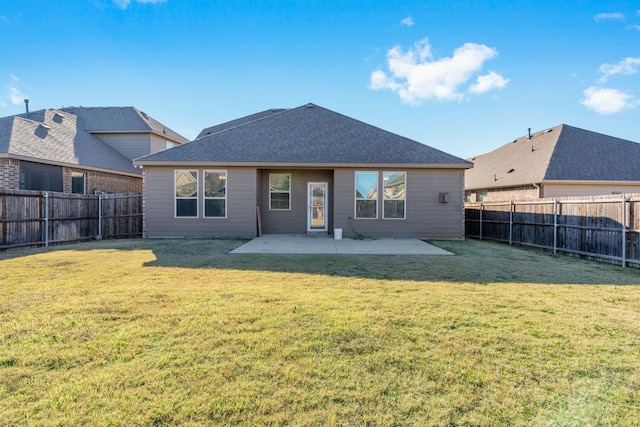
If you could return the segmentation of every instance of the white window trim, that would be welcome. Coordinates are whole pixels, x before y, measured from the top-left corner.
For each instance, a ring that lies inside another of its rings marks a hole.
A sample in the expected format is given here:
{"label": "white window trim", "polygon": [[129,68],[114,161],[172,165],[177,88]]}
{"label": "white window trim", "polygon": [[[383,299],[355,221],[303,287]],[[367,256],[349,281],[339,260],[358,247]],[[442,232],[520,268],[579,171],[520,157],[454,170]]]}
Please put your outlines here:
{"label": "white window trim", "polygon": [[[269,173],[269,180],[268,184],[269,188],[269,199],[268,203],[269,207],[269,210],[278,211],[290,211],[292,206],[292,173]],[[277,208],[272,208],[271,199],[272,192],[271,189],[271,177],[274,175],[289,175],[289,192],[282,191],[274,192],[278,194],[281,193],[289,193],[289,206],[287,209]]]}
{"label": "white window trim", "polygon": [[[174,199],[174,219],[188,219],[199,218],[199,210],[197,206],[199,203],[198,196],[199,188],[198,184],[200,179],[200,175],[198,170],[190,169],[174,169],[174,174],[173,179],[174,187],[173,191]],[[183,172],[196,172],[196,197],[177,197],[177,181],[176,179],[178,171]],[[194,216],[177,216],[177,200],[187,200],[196,199],[196,215]]]}
{"label": "white window trim", "polygon": [[[380,175],[379,171],[355,171],[354,178],[354,213],[353,218],[359,220],[377,220],[379,217],[379,194],[380,182],[379,184]],[[357,177],[358,173],[376,173],[376,195],[377,195],[375,199],[365,198],[357,198]],[[376,204],[376,216],[371,218],[367,217],[357,217],[357,200],[375,200]]]}
{"label": "white window trim", "polygon": [[[228,175],[227,170],[203,170],[203,185],[202,189],[203,199],[203,218],[208,219],[226,219],[228,210],[227,198],[228,186]],[[206,177],[207,173],[218,173],[216,174],[224,173],[225,177],[225,197],[207,197],[205,189],[206,183]],[[206,200],[225,200],[225,216],[206,216]]]}
{"label": "white window trim", "polygon": [[[383,200],[382,207],[382,215],[383,219],[388,220],[406,220],[407,210],[407,196],[406,198],[407,190],[407,179],[408,173],[405,171],[383,171],[382,174],[383,179],[382,186],[382,196]],[[384,173],[404,173],[405,179],[405,194],[403,199],[404,203],[404,210],[402,218],[386,218],[384,215],[384,202],[387,200],[401,200],[397,199],[386,198],[384,192],[385,185],[384,182]]]}

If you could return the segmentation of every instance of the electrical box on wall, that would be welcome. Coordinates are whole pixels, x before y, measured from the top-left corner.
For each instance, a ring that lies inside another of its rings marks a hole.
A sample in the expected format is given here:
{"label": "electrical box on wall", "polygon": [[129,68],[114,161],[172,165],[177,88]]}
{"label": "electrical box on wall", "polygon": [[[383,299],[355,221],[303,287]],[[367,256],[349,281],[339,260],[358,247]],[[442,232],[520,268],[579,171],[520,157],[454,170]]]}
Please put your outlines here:
{"label": "electrical box on wall", "polygon": [[439,202],[442,203],[448,203],[449,199],[449,193],[447,192],[440,192],[439,195]]}

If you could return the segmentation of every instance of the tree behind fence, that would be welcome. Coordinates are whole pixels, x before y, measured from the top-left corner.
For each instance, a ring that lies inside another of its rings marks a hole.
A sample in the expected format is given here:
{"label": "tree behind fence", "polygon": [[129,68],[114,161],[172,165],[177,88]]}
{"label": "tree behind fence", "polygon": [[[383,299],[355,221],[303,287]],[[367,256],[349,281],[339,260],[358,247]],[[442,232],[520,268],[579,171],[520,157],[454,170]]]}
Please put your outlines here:
{"label": "tree behind fence", "polygon": [[0,190],[0,249],[24,246],[44,245],[94,239],[98,236],[108,238],[131,237],[142,236],[142,196],[137,194],[121,195],[79,195],[53,192]]}
{"label": "tree behind fence", "polygon": [[640,264],[640,193],[631,195],[614,195],[586,197],[573,197],[525,201],[469,203],[465,204],[465,220],[466,236],[551,249],[555,252],[564,252],[604,259],[619,261],[624,265],[628,263]]}

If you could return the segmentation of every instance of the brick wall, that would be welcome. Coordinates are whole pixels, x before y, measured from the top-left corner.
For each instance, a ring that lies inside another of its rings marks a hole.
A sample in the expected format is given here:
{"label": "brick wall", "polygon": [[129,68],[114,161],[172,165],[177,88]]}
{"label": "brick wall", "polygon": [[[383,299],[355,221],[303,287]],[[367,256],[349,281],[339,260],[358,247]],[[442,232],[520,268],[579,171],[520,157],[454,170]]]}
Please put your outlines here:
{"label": "brick wall", "polygon": [[101,172],[70,168],[63,168],[63,187],[65,193],[71,193],[72,172],[82,173],[86,174],[86,188],[87,194],[92,194],[96,192],[117,193],[133,193],[142,194],[142,176],[136,177],[126,176]]}
{"label": "brick wall", "polygon": [[539,199],[539,189],[532,186],[526,186],[524,187],[517,187],[501,189],[494,189],[488,191],[488,201],[495,202],[499,201],[522,200],[534,200]]}
{"label": "brick wall", "polygon": [[20,167],[19,160],[11,159],[0,159],[0,189],[15,190],[20,190]]}

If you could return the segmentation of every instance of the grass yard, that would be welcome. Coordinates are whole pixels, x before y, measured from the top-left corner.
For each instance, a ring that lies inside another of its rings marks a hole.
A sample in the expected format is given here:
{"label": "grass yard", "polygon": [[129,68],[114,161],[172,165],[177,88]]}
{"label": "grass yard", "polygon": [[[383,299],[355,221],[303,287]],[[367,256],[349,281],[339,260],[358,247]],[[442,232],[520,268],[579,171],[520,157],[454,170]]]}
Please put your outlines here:
{"label": "grass yard", "polygon": [[639,425],[640,409],[640,270],[478,241],[435,243],[458,256],[384,256],[228,255],[242,240],[166,240],[116,240],[0,253],[0,426],[212,425],[381,426],[465,425],[556,426]]}

